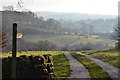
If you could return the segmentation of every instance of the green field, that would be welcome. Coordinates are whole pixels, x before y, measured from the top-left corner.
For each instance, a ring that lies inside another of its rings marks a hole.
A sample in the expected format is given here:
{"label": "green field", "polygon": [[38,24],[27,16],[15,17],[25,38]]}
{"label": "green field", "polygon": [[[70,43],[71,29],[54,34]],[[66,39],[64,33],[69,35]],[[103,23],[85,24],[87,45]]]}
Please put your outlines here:
{"label": "green field", "polygon": [[88,37],[84,36],[80,36],[74,35],[75,36],[71,35],[44,35],[40,34],[42,35],[28,36],[24,36],[24,40],[25,39],[28,41],[34,42],[38,42],[40,40],[47,40],[57,45],[58,46],[63,46],[67,44],[74,44],[72,45],[77,44],[81,44],[90,43],[94,44],[100,42],[104,44],[104,43],[108,43],[109,45],[110,46],[111,46],[113,42],[111,41],[113,40],[108,40],[100,38],[96,38],[92,36]]}
{"label": "green field", "polygon": [[118,68],[120,68],[120,65],[118,61],[120,60],[119,56],[120,58],[120,56],[118,51],[114,51],[111,50],[107,51],[83,51],[81,52],[89,55],[90,55],[94,57],[102,60],[109,63]]}
{"label": "green field", "polygon": [[112,80],[108,74],[108,73],[103,70],[98,64],[92,61],[84,56],[74,53],[76,52],[71,52],[71,55],[83,64],[88,70],[90,74],[91,78],[91,80]]}
{"label": "green field", "polygon": [[[27,55],[28,56],[33,55],[37,55],[50,54],[52,55],[53,59],[54,72],[56,76],[58,79],[59,80],[60,79],[61,80],[61,77],[63,79],[68,76],[69,76],[70,69],[69,68],[69,63],[67,59],[65,58],[63,53],[65,52],[63,51],[27,51],[25,52],[19,52],[17,53],[17,57],[21,56],[22,55]],[[3,55],[2,53],[2,58],[6,58],[5,57],[11,56],[11,53],[4,53]]]}

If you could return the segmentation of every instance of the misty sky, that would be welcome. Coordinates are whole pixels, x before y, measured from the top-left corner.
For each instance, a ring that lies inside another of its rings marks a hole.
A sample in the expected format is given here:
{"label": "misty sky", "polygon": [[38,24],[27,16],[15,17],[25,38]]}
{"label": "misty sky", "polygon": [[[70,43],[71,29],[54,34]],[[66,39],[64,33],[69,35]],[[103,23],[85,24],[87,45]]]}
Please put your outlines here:
{"label": "misty sky", "polygon": [[[118,1],[120,1],[120,0],[22,0],[24,3],[25,8],[30,9],[32,11],[42,11],[57,12],[66,12],[81,13],[96,14],[112,15],[117,15],[118,11]],[[9,5],[14,5],[15,8],[17,5],[17,1],[19,0],[0,0],[0,9],[2,9],[2,6]]]}

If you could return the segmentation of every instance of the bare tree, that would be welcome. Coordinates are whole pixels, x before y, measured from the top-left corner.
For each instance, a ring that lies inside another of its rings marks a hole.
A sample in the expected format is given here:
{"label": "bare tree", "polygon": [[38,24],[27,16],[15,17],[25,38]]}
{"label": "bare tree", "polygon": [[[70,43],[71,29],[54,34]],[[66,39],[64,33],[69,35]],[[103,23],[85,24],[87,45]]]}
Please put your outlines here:
{"label": "bare tree", "polygon": [[114,33],[113,34],[114,39],[117,40],[116,47],[119,51],[120,47],[120,21],[118,19],[118,25],[115,29]]}
{"label": "bare tree", "polygon": [[116,47],[119,51],[120,49],[120,0],[118,3],[118,24],[116,28],[115,29],[115,33],[114,31],[113,37],[117,40]]}
{"label": "bare tree", "polygon": [[2,48],[6,47],[7,45],[6,33],[2,31],[0,35],[0,44]]}

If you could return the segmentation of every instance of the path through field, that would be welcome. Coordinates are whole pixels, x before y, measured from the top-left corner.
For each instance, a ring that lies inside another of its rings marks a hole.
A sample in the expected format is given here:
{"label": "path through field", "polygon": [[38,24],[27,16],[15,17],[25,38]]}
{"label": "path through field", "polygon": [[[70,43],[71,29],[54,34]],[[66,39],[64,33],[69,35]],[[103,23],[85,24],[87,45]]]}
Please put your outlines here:
{"label": "path through field", "polygon": [[76,52],[76,53],[84,56],[95,62],[102,67],[104,71],[105,71],[110,75],[113,80],[120,80],[120,79],[115,79],[118,78],[118,68],[115,67],[110,64],[107,63],[102,61],[103,60],[100,60],[89,55],[81,53],[82,52]]}
{"label": "path through field", "polygon": [[65,80],[90,80],[90,76],[88,71],[82,64],[69,54],[69,52],[65,52],[64,54],[67,59],[69,60],[70,64],[70,69],[71,71],[70,76]]}

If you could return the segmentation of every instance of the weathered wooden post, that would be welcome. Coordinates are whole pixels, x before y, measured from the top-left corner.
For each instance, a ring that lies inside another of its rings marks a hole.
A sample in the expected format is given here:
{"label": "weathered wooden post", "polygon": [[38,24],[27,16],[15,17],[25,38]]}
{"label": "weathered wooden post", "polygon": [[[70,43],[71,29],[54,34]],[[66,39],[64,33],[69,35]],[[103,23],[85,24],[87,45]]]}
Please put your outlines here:
{"label": "weathered wooden post", "polygon": [[13,31],[12,44],[12,79],[15,80],[16,80],[16,56],[17,42],[17,24],[15,23],[13,23]]}

